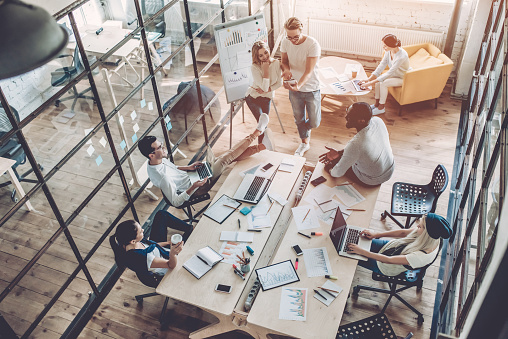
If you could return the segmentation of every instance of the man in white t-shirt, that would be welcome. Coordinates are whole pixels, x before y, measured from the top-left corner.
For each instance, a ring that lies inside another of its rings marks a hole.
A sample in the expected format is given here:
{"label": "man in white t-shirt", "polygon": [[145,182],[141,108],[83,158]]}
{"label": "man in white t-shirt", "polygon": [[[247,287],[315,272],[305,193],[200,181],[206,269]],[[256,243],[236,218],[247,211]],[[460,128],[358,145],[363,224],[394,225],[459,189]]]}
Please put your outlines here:
{"label": "man in white t-shirt", "polygon": [[344,175],[353,181],[369,186],[379,185],[391,178],[394,170],[394,159],[389,139],[389,135],[383,120],[378,117],[372,117],[372,109],[370,105],[364,102],[360,102],[352,105],[348,108],[346,116],[346,128],[356,128],[357,133],[347,144],[341,152],[327,146],[328,152],[321,155],[319,161],[326,164],[325,168],[328,169],[333,177],[340,177]]}
{"label": "man in white t-shirt", "polygon": [[284,87],[289,90],[289,98],[292,105],[295,122],[302,142],[294,153],[298,156],[303,156],[306,151],[310,148],[310,136],[312,128],[316,128],[320,125],[321,117],[321,99],[319,78],[317,73],[318,69],[318,61],[321,54],[321,49],[317,40],[309,36],[302,34],[303,23],[296,17],[291,17],[286,22],[284,26],[286,31],[286,39],[282,41],[281,45],[282,67],[284,83]]}

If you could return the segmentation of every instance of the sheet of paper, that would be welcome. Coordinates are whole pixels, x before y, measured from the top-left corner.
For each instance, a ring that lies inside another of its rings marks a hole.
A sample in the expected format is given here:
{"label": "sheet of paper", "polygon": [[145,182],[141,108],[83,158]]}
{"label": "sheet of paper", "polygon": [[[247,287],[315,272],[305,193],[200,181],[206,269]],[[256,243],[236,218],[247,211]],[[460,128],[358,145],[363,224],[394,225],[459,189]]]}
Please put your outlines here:
{"label": "sheet of paper", "polygon": [[309,192],[304,199],[304,201],[313,205],[317,206],[316,201],[321,202],[323,202],[332,199],[332,198],[336,193],[333,188],[330,187],[325,184],[321,184],[314,188],[313,189],[311,185],[307,188],[311,188],[310,194]]}
{"label": "sheet of paper", "polygon": [[279,171],[285,172],[292,173],[295,165],[295,162],[290,158],[284,158],[281,162],[281,163],[279,167]]}
{"label": "sheet of paper", "polygon": [[223,243],[219,252],[224,258],[224,260],[220,262],[232,265],[233,264],[240,265],[240,260],[235,256],[238,255],[242,258],[242,252],[246,250],[246,245],[245,243],[230,241],[223,242]]}
{"label": "sheet of paper", "polygon": [[135,110],[130,114],[131,119],[134,120],[137,116],[137,114]]}
{"label": "sheet of paper", "polygon": [[306,321],[307,310],[307,306],[308,288],[293,288],[283,287],[281,293],[281,299],[280,304],[279,319],[287,320]]}
{"label": "sheet of paper", "polygon": [[267,212],[271,205],[264,203],[258,203],[258,205],[253,207],[250,214],[247,217],[248,223],[250,229],[255,229],[259,228],[272,227],[272,224],[270,216]]}
{"label": "sheet of paper", "polygon": [[87,150],[88,155],[91,156],[95,150],[93,146],[91,145],[90,145]]}
{"label": "sheet of paper", "polygon": [[148,102],[148,108],[149,110],[153,110],[153,102]]}
{"label": "sheet of paper", "polygon": [[336,93],[334,94],[340,95],[345,93],[349,91],[345,85],[344,84],[346,83],[336,82],[334,83],[329,84],[329,87]]}
{"label": "sheet of paper", "polygon": [[105,138],[103,136],[99,141],[100,144],[104,147],[106,147],[107,142]]}
{"label": "sheet of paper", "polygon": [[146,99],[142,99],[140,102],[141,109],[142,107],[143,109],[146,105]]}
{"label": "sheet of paper", "polygon": [[314,277],[328,275],[333,275],[332,270],[326,248],[322,247],[320,248],[303,249],[303,254],[307,276],[310,277]]}
{"label": "sheet of paper", "polygon": [[245,70],[236,70],[238,71],[228,72],[224,75],[225,81],[229,86],[230,87],[237,87],[247,85],[249,84],[249,79],[248,72]]}
{"label": "sheet of paper", "polygon": [[237,208],[241,205],[239,202],[225,195],[223,195],[213,204],[205,211],[204,215],[208,217],[217,222],[221,222],[231,215],[232,211],[234,211],[230,206]]}
{"label": "sheet of paper", "polygon": [[297,225],[297,229],[300,231],[320,227],[320,224],[313,206],[307,205],[303,205],[301,206],[293,207],[292,209],[293,217]]}
{"label": "sheet of paper", "polygon": [[342,73],[343,74],[339,74],[338,79],[340,82],[344,82],[349,81],[349,77],[346,74]]}
{"label": "sheet of paper", "polygon": [[240,173],[240,176],[243,177],[247,174],[255,174],[258,169],[261,165],[257,164],[259,165],[256,165]]}
{"label": "sheet of paper", "polygon": [[335,192],[335,195],[348,207],[350,207],[355,205],[365,200],[365,197],[362,196],[353,186],[354,185],[343,185],[341,186],[336,186],[333,188]]}
{"label": "sheet of paper", "polygon": [[336,71],[331,67],[328,67],[324,68],[319,68],[319,71],[321,74],[325,79],[334,78],[338,78],[338,75]]}
{"label": "sheet of paper", "polygon": [[[84,129],[84,133],[86,137],[93,129],[94,128],[92,128],[88,129]],[[87,141],[86,144],[92,144],[92,140],[91,139]]]}
{"label": "sheet of paper", "polygon": [[328,225],[332,225],[335,217],[336,211],[337,206],[339,206],[341,210],[345,220],[351,215],[352,211],[348,211],[346,206],[339,202],[333,199],[333,203],[336,207],[326,212],[322,212],[320,213],[317,209],[318,218],[323,221]]}
{"label": "sheet of paper", "polygon": [[252,57],[250,51],[251,50],[243,50],[237,52],[237,62],[238,68],[242,68],[249,67],[252,65]]}
{"label": "sheet of paper", "polygon": [[269,198],[273,199],[274,200],[282,206],[283,206],[289,201],[282,196],[276,193],[269,192],[268,194]]}
{"label": "sheet of paper", "polygon": [[[317,290],[326,298],[323,298],[316,293],[314,294],[314,298],[315,298],[323,303],[327,306],[329,306],[336,298],[340,293],[343,289],[341,287],[333,283],[329,280],[328,280],[321,286],[332,291],[326,291],[318,288]],[[331,292],[333,291],[339,291],[337,292]]]}

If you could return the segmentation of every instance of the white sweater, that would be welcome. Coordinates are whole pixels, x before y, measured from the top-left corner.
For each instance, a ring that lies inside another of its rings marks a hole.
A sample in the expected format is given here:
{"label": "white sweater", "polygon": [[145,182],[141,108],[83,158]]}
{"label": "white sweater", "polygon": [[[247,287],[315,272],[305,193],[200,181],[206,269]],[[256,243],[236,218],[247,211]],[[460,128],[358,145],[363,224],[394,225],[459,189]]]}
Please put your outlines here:
{"label": "white sweater", "polygon": [[[272,99],[273,97],[273,92],[277,89],[282,86],[282,81],[280,64],[279,60],[275,59],[269,66],[269,78],[263,78],[263,73],[260,65],[252,64],[251,70],[253,81],[252,87],[249,87],[246,93],[246,96],[250,95],[252,98],[265,97]],[[260,88],[267,93],[260,94],[253,88]],[[268,88],[272,88],[270,92],[268,92]]]}
{"label": "white sweater", "polygon": [[393,173],[394,169],[394,159],[390,143],[387,129],[382,119],[378,117],[372,117],[368,125],[357,133],[347,144],[343,154],[339,162],[334,166],[330,172],[333,177],[342,177],[351,166],[354,173],[363,183],[370,185],[377,185],[389,180]]}
{"label": "white sweater", "polygon": [[[390,52],[386,52],[383,57],[380,63],[376,69],[372,74],[376,76],[378,81],[381,82],[389,78],[403,78],[406,72],[411,69],[409,62],[409,58],[407,52],[403,49],[399,47],[399,51],[394,55],[393,60],[390,56]],[[389,70],[383,74],[381,74],[385,69],[387,65],[389,68]]]}

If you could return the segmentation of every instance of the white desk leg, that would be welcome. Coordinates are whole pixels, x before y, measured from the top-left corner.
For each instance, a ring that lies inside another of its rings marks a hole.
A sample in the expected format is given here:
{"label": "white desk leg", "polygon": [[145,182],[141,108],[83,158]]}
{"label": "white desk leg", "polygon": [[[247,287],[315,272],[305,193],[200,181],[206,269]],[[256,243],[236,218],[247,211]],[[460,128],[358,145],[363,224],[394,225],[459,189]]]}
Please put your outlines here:
{"label": "white desk leg", "polygon": [[[12,168],[8,168],[8,170],[7,170],[10,176],[12,182],[16,189],[16,191],[19,197],[22,198],[25,196],[25,193]],[[26,204],[27,208],[29,211],[33,211],[34,209],[29,200],[27,200],[25,204]]]}

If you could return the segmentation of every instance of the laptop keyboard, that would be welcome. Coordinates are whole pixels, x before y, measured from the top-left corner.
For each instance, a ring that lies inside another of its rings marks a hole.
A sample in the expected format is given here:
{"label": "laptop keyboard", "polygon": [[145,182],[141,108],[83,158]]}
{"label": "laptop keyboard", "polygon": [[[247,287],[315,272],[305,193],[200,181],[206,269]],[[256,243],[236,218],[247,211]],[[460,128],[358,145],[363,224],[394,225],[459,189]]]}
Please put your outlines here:
{"label": "laptop keyboard", "polygon": [[207,166],[205,165],[203,165],[199,167],[198,166],[197,171],[198,175],[201,180],[210,176],[210,173]]}
{"label": "laptop keyboard", "polygon": [[255,198],[265,179],[266,178],[262,177],[256,176],[252,182],[246,193],[244,197],[244,200],[253,201]]}
{"label": "laptop keyboard", "polygon": [[347,250],[347,246],[349,243],[358,244],[361,231],[354,229],[349,228],[347,232],[347,237],[344,242],[342,251],[346,251]]}

